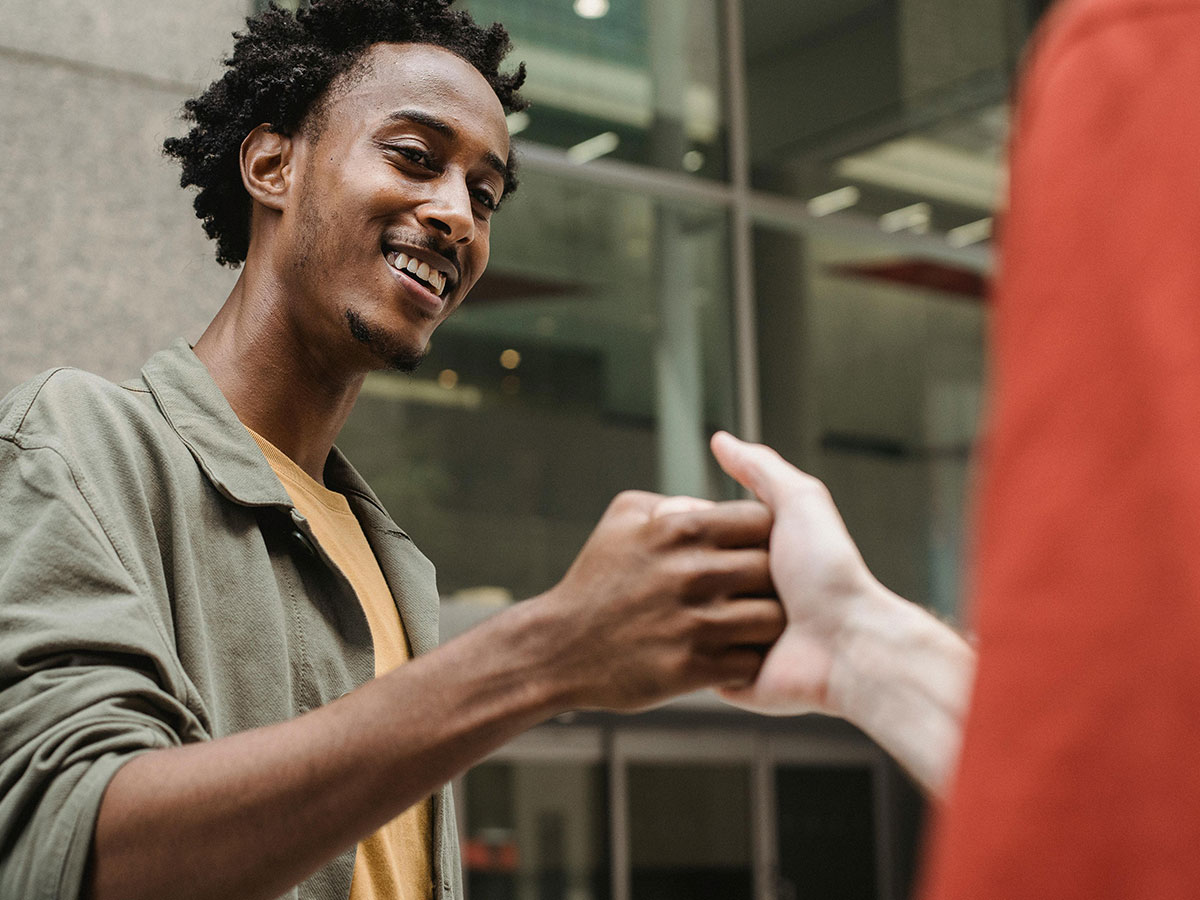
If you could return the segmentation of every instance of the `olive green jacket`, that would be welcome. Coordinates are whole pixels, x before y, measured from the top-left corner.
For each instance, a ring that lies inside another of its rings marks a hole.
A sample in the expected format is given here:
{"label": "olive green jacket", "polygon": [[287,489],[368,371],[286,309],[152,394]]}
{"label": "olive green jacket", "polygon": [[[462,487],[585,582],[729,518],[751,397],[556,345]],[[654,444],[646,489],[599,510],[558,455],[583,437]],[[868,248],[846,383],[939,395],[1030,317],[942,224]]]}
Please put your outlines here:
{"label": "olive green jacket", "polygon": [[[337,698],[373,677],[374,659],[368,624],[348,581],[324,553],[257,446],[189,345],[181,341],[147,361],[140,378],[120,386],[75,369],[55,369],[14,390],[0,404],[0,898],[54,900],[79,897],[101,794],[117,768],[144,750],[212,739],[291,718]],[[437,640],[438,601],[433,567],[391,519],[362,479],[335,448],[326,465],[325,482],[349,499],[392,590],[415,655],[431,651]],[[462,897],[457,840],[449,788],[434,796],[434,884],[437,900]],[[346,898],[355,851],[351,848],[286,896],[294,898]]]}

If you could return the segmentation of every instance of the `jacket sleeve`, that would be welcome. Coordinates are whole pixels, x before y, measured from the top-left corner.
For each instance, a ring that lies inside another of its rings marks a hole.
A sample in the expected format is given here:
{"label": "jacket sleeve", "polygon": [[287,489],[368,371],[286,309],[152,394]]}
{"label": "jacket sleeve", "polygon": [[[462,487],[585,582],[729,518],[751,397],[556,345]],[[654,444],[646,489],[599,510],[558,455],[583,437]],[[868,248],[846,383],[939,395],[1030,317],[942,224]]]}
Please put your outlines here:
{"label": "jacket sleeve", "polygon": [[135,545],[131,540],[113,541],[90,506],[77,474],[55,448],[19,446],[14,440],[0,439],[0,672],[0,898],[77,898],[82,891],[94,827],[104,790],[117,769],[139,752],[205,738],[204,729],[187,703],[187,685],[166,627],[140,593],[116,547]]}

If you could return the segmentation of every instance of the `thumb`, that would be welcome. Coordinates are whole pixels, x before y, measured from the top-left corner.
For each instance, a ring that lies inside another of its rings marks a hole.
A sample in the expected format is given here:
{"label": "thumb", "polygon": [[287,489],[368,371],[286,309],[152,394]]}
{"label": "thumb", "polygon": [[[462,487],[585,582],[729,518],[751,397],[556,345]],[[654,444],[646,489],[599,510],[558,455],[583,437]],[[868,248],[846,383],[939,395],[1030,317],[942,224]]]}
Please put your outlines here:
{"label": "thumb", "polygon": [[800,471],[789,464],[774,450],[764,445],[744,442],[724,431],[715,433],[711,442],[712,452],[723,470],[774,510],[790,489],[794,489],[805,476]]}

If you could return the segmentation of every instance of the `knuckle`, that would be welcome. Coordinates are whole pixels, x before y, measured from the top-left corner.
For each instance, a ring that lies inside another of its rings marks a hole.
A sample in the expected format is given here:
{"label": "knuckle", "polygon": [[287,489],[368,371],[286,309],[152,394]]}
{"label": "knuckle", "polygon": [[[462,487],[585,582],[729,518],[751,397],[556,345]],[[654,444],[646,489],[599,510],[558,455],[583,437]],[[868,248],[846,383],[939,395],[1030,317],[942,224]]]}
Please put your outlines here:
{"label": "knuckle", "polygon": [[609,504],[608,512],[617,513],[643,509],[648,502],[657,496],[644,491],[630,490],[624,490],[617,494]]}

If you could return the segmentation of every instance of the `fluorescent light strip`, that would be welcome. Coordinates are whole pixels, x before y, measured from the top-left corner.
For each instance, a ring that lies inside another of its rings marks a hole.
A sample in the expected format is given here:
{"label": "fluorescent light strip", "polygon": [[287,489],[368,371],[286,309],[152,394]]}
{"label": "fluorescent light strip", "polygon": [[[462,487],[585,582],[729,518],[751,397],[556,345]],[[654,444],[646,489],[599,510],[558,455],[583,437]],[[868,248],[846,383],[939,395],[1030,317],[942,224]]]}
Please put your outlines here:
{"label": "fluorescent light strip", "polygon": [[932,209],[929,203],[920,202],[887,213],[880,217],[879,226],[885,233],[897,233],[903,231],[909,231],[920,234],[924,234],[928,232],[932,216]]}
{"label": "fluorescent light strip", "polygon": [[611,153],[619,146],[620,140],[618,135],[613,131],[604,132],[570,147],[566,152],[567,159],[576,164],[583,164]]}
{"label": "fluorescent light strip", "polygon": [[946,234],[947,242],[953,247],[962,248],[988,240],[992,237],[994,221],[992,217],[987,217],[949,230]]}
{"label": "fluorescent light strip", "polygon": [[810,199],[807,204],[807,210],[813,217],[821,217],[851,208],[859,202],[861,195],[859,188],[852,186],[847,186]]}

